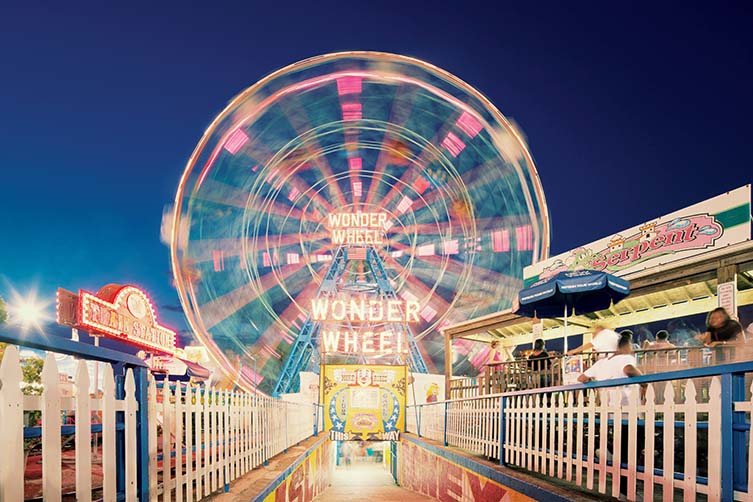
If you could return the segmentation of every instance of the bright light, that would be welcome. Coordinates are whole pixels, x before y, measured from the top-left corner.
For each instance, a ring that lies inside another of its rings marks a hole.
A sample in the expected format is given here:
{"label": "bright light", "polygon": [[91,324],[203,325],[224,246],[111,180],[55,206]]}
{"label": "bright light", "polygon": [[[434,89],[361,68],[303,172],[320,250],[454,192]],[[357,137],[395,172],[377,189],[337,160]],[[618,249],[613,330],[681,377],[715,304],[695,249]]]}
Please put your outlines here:
{"label": "bright light", "polygon": [[9,324],[20,325],[24,330],[32,328],[42,332],[42,325],[52,319],[47,310],[50,306],[52,302],[45,302],[38,299],[36,288],[32,288],[26,296],[23,296],[11,287],[11,297],[9,300],[7,308]]}
{"label": "bright light", "polygon": [[13,320],[24,326],[38,324],[43,316],[43,310],[41,305],[29,302],[30,303],[23,303],[17,306],[13,310]]}

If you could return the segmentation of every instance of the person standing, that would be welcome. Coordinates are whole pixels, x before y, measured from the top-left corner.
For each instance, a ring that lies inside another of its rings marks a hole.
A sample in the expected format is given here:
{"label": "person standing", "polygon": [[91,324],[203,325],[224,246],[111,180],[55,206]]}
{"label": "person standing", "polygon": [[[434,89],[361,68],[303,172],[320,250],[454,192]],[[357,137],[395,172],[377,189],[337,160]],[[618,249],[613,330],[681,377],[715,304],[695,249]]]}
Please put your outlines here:
{"label": "person standing", "polygon": [[[532,353],[528,355],[528,370],[536,374],[532,376],[532,381],[534,384],[538,383],[538,387],[546,387],[550,384],[549,375],[549,368],[551,364],[550,356],[546,349],[544,340],[540,338],[534,341]],[[538,374],[538,380],[536,377]]]}
{"label": "person standing", "polygon": [[[584,383],[639,376],[643,374],[639,368],[633,350],[632,337],[631,333],[624,333],[619,337],[617,351],[613,354],[600,360],[578,377],[579,382]],[[600,394],[602,401],[606,398],[608,406],[621,408],[630,404],[630,395],[635,389],[634,384],[602,390]],[[630,439],[627,427],[623,426],[621,438],[620,462],[625,465],[628,461],[628,454]],[[639,456],[645,442],[645,431],[643,426],[639,425],[637,431],[637,449]],[[626,476],[620,476],[620,494],[627,495],[627,480]],[[644,383],[641,387],[641,397],[646,387]],[[602,421],[607,417],[601,417]]]}

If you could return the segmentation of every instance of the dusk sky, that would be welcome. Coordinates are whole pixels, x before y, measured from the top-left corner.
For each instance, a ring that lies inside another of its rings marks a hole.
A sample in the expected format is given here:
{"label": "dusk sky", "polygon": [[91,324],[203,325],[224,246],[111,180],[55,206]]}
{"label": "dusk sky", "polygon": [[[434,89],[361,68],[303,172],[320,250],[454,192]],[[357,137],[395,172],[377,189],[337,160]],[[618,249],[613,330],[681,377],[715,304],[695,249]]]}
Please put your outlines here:
{"label": "dusk sky", "polygon": [[[35,7],[20,2],[0,8],[0,296],[9,300],[11,288],[23,293],[34,287],[54,305],[55,288],[96,290],[108,282],[139,284],[154,296],[156,305],[178,307],[178,296],[170,286],[169,251],[159,240],[162,209],[172,202],[181,173],[202,132],[232,97],[270,72],[310,56],[342,50],[374,50],[399,53],[423,59],[453,73],[481,91],[524,131],[544,187],[552,223],[552,254],[559,253],[746,184],[753,181],[753,9],[748,2],[722,8],[710,3],[691,9],[675,9],[651,3],[613,7],[601,2],[581,6],[529,3],[530,7],[499,7],[507,2],[481,4],[424,2],[308,2],[297,6],[290,2],[207,3],[200,8],[129,3],[127,7],[59,2]],[[160,309],[168,324],[180,323],[179,318]]]}

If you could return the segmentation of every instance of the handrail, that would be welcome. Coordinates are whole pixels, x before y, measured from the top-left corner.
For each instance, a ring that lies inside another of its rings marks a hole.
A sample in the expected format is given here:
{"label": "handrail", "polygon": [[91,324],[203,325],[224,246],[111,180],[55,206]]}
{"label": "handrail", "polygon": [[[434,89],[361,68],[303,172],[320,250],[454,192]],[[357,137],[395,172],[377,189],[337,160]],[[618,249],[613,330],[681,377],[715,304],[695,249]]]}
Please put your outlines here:
{"label": "handrail", "polygon": [[136,356],[109,349],[71,340],[58,335],[35,331],[25,333],[11,325],[1,325],[0,330],[0,342],[69,355],[92,360],[110,363],[123,363],[130,367],[147,367],[146,363]]}
{"label": "handrail", "polygon": [[708,377],[731,373],[742,373],[753,372],[753,361],[745,361],[724,364],[649,374],[639,376],[590,382],[583,384],[575,384],[501,392],[461,398],[456,398],[430,403],[416,403],[407,407],[419,407],[437,405],[441,405],[445,403],[461,402],[492,397],[507,397],[537,394],[544,394],[585,389],[616,387],[627,385],[634,385],[667,381]]}

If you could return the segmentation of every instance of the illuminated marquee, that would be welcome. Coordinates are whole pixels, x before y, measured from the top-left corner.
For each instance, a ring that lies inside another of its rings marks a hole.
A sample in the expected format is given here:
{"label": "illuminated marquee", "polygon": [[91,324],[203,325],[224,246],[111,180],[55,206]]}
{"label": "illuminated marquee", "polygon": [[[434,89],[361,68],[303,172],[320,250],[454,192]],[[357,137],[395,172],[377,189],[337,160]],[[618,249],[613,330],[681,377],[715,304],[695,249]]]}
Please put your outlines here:
{"label": "illuminated marquee", "polygon": [[88,292],[81,290],[79,294],[78,307],[78,326],[94,334],[100,334],[138,346],[146,350],[175,354],[177,333],[157,323],[156,316],[151,303],[144,292],[133,286],[124,286],[118,290],[112,302],[106,300]]}
{"label": "illuminated marquee", "polygon": [[314,321],[348,321],[352,323],[375,322],[385,322],[398,323],[402,322],[413,323],[419,322],[419,302],[411,300],[406,301],[398,300],[368,300],[364,299],[334,300],[327,298],[312,299],[312,317]]}
{"label": "illuminated marquee", "polygon": [[324,352],[331,353],[341,352],[345,353],[384,354],[407,352],[407,347],[402,332],[395,333],[391,331],[367,331],[362,333],[358,333],[350,331],[343,331],[322,329],[321,335],[324,343]]}
{"label": "illuminated marquee", "polygon": [[357,245],[380,244],[384,243],[384,230],[386,226],[387,218],[387,213],[370,213],[356,212],[354,213],[334,213],[328,215],[328,222],[331,233],[331,239],[334,245]]}

